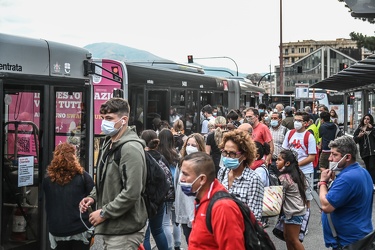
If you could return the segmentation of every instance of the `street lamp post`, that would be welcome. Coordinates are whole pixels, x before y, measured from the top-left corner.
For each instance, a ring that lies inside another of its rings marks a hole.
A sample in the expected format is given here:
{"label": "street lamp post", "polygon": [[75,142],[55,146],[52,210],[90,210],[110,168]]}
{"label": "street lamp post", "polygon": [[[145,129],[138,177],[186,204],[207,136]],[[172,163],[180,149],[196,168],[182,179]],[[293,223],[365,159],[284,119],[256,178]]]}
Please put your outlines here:
{"label": "street lamp post", "polygon": [[279,45],[280,52],[279,56],[280,66],[280,72],[279,76],[280,80],[280,94],[284,94],[283,73],[283,55],[282,34],[282,0],[280,0],[280,47]]}
{"label": "street lamp post", "polygon": [[196,59],[213,59],[224,58],[229,59],[233,61],[236,67],[236,74],[238,77],[238,66],[234,59],[231,58],[226,56],[219,56],[217,57],[207,57],[193,58]]}

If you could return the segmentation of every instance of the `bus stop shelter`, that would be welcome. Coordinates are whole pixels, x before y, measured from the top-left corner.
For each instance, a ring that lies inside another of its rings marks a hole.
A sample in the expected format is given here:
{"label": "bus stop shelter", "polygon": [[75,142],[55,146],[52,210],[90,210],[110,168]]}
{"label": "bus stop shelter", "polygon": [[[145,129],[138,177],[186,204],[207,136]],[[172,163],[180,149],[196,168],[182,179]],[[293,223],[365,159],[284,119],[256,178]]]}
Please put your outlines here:
{"label": "bus stop shelter", "polygon": [[374,54],[360,61],[359,61],[350,67],[343,70],[338,73],[315,84],[309,87],[312,88],[320,88],[328,90],[333,90],[344,94],[344,130],[348,132],[348,111],[347,107],[348,105],[347,100],[349,95],[354,95],[355,92],[361,92],[362,108],[363,112],[369,110],[370,108],[369,96],[375,93],[375,54]]}

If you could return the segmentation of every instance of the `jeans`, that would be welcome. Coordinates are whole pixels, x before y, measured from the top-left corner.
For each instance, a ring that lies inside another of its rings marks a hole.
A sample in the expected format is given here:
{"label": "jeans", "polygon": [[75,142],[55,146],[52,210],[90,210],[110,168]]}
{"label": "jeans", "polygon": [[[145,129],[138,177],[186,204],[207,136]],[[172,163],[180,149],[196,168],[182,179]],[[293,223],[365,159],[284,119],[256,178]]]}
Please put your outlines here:
{"label": "jeans", "polygon": [[146,231],[144,242],[144,248],[147,250],[151,250],[150,239],[150,230],[155,241],[157,248],[161,250],[166,249],[168,249],[168,243],[163,227],[163,221],[165,208],[165,204],[159,208],[159,209],[157,213],[154,217],[149,219],[149,223],[148,227]]}
{"label": "jeans", "polygon": [[[181,245],[181,231],[180,227],[176,222],[176,217],[174,207],[174,202],[166,202],[165,212],[163,220],[163,226],[165,234],[167,238],[168,244],[168,249],[172,249],[175,247],[180,247]],[[172,221],[173,233],[172,235],[171,228],[171,223]]]}

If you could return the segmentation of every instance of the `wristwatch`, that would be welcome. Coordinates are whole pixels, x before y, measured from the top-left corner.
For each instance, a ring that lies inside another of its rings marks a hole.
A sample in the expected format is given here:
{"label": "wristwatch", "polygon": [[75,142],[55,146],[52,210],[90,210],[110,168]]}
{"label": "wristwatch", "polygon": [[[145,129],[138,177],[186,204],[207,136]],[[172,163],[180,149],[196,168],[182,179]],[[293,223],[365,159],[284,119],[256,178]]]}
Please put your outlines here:
{"label": "wristwatch", "polygon": [[104,218],[104,214],[105,214],[104,210],[101,210],[99,215],[100,215],[101,218]]}

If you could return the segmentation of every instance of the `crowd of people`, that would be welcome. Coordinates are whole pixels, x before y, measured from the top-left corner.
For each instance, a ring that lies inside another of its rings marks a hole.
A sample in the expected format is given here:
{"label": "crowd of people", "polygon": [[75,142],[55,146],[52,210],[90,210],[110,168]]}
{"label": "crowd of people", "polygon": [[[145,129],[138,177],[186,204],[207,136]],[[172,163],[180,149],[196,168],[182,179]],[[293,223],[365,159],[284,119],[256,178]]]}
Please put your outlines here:
{"label": "crowd of people", "polygon": [[[54,223],[50,230],[51,248],[57,249],[68,241],[88,244],[88,238],[84,240],[83,233],[90,235],[93,228],[95,233],[102,236],[105,249],[151,249],[150,234],[152,235],[159,250],[180,250],[183,236],[190,249],[244,249],[244,224],[243,217],[235,202],[220,199],[212,209],[212,233],[207,228],[205,215],[210,200],[216,192],[225,191],[234,195],[248,206],[262,227],[269,226],[267,218],[262,217],[264,190],[269,184],[269,173],[275,173],[284,189],[283,205],[280,217],[284,224],[284,236],[287,249],[305,249],[299,239],[301,226],[311,212],[319,213],[321,211],[310,211],[313,189],[318,190],[323,212],[322,216],[324,237],[327,248],[338,249],[338,245],[329,227],[326,214],[330,213],[343,247],[360,239],[373,230],[371,221],[373,186],[375,182],[375,137],[373,116],[369,114],[364,116],[353,138],[345,135],[338,136],[337,114],[323,105],[318,107],[319,113],[313,114],[310,107],[300,110],[278,104],[273,110],[263,104],[238,110],[231,110],[226,117],[218,115],[210,105],[202,107],[202,132],[185,135],[183,121],[175,119],[172,126],[155,122],[155,130],[136,131],[135,126],[128,126],[130,106],[125,99],[113,98],[101,105],[100,112],[103,119],[102,130],[109,137],[103,144],[97,168],[95,186],[90,178],[78,165],[73,169],[67,166],[67,178],[53,173],[53,166],[66,162],[53,160],[47,178],[45,191],[50,197],[52,188],[56,196],[72,192],[72,187],[85,188],[74,194],[75,209],[81,213],[80,219],[86,227],[79,226],[73,231],[53,231],[63,221],[55,219],[51,203],[47,202],[47,212],[49,223]],[[167,198],[154,217],[148,218],[142,194],[145,190],[147,173],[144,149],[157,160],[162,160],[172,173],[172,195]],[[360,149],[360,154],[365,163],[364,169],[356,161],[357,143]],[[117,166],[111,153],[120,147],[121,158]],[[321,173],[317,188],[312,181],[320,169]],[[87,181],[80,184],[81,179],[74,175],[82,175]],[[61,148],[56,148],[56,158]],[[356,234],[351,233],[354,224]],[[94,208],[92,212],[88,215],[89,208]],[[72,221],[78,217],[70,215]]]}

